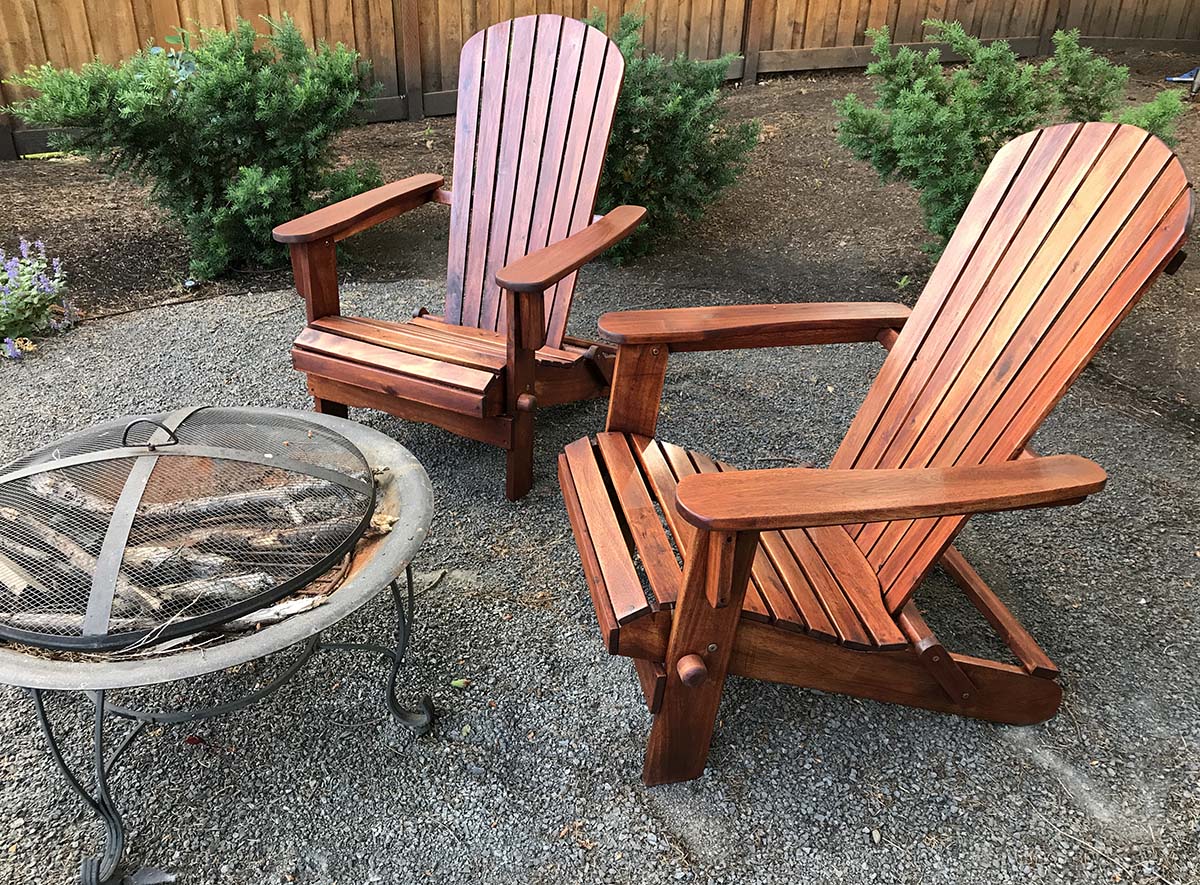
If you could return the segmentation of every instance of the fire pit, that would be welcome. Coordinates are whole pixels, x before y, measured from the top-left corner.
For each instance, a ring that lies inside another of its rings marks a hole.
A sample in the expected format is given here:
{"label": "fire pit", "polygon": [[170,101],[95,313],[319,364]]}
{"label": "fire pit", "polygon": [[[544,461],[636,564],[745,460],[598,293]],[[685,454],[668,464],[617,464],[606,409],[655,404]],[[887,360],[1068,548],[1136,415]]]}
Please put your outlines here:
{"label": "fire pit", "polygon": [[[83,862],[83,883],[116,882],[124,844],[123,824],[108,788],[108,776],[123,751],[146,725],[184,723],[232,712],[281,688],[318,649],[367,652],[389,661],[384,701],[395,720],[419,733],[429,730],[433,712],[427,697],[418,711],[406,711],[396,699],[396,682],[411,631],[413,599],[411,559],[427,533],[432,507],[428,477],[408,450],[378,432],[340,418],[279,410],[194,408],[112,422],[59,441],[0,469],[0,682],[28,689],[52,756],[69,783],[106,825],[103,856]],[[217,706],[191,710],[145,711],[111,703],[105,693],[219,673],[295,646],[301,650],[276,676],[247,694]],[[92,791],[64,761],[46,703],[52,693],[84,692],[94,707]],[[322,633],[389,588],[396,606],[397,624],[393,644],[325,642]],[[106,752],[105,723],[115,716],[134,725]],[[407,595],[396,579],[407,575]]]}
{"label": "fire pit", "polygon": [[218,626],[278,600],[319,577],[345,557],[370,523],[375,501],[372,471],[362,454],[344,437],[324,426],[290,415],[265,415],[246,409],[191,408],[90,430],[44,448],[14,463],[0,478],[0,638],[45,648],[100,650],[130,649]]}

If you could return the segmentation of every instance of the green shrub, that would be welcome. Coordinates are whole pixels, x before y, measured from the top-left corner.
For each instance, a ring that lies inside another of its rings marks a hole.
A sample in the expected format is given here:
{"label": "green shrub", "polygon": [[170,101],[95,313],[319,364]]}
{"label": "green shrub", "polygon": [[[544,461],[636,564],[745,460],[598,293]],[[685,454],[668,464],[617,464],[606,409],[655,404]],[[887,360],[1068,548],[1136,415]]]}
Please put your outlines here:
{"label": "green shrub", "polygon": [[50,331],[60,331],[74,324],[77,315],[66,295],[66,279],[60,259],[48,257],[43,243],[39,240],[32,243],[22,237],[16,254],[10,256],[0,248],[0,355],[10,359],[20,359],[26,350],[33,349],[27,337]]}
{"label": "green shrub", "polygon": [[[682,55],[670,61],[656,54],[644,54],[640,33],[645,19],[634,14],[622,15],[614,39],[626,60],[625,79],[619,99],[598,198],[600,212],[628,203],[647,207],[647,220],[631,237],[608,253],[617,263],[650,253],[659,241],[678,234],[687,221],[699,219],[724,189],[733,184],[746,167],[749,152],[758,140],[758,122],[724,126],[725,109],[720,105],[720,90],[732,56],[706,61],[691,60]],[[606,17],[597,11],[587,23],[604,31]]]}
{"label": "green shrub", "polygon": [[68,128],[59,146],[96,160],[112,173],[125,173],[152,185],[152,198],[182,222],[192,249],[191,272],[200,279],[216,276],[235,264],[277,264],[285,253],[269,237],[275,224],[381,183],[374,166],[334,170],[329,142],[365,105],[368,68],[357,53],[341,45],[311,50],[290,17],[279,21],[270,21],[270,34],[261,41],[250,23],[240,20],[232,31],[204,30],[198,37],[183,31],[167,39],[170,49],[152,45],[116,67],[93,60],[78,71],[54,69],[50,64],[30,69],[10,82],[37,90],[37,95],[9,109],[31,125]]}
{"label": "green shrub", "polygon": [[967,34],[958,22],[926,21],[932,38],[943,42],[966,60],[959,68],[943,69],[937,48],[921,52],[903,46],[893,53],[887,28],[871,31],[874,59],[866,73],[876,79],[877,102],[869,107],[853,93],[835,104],[840,114],[839,141],[859,158],[869,161],[885,179],[909,181],[918,190],[927,228],[945,245],[996,151],[1009,140],[1032,129],[1057,121],[1117,120],[1138,125],[1172,143],[1175,123],[1183,109],[1179,90],[1161,91],[1153,101],[1121,111],[1129,71],[1080,46],[1078,30],[1054,34],[1055,56],[1041,64],[1021,63],[1007,43],[1000,40],[987,45]]}

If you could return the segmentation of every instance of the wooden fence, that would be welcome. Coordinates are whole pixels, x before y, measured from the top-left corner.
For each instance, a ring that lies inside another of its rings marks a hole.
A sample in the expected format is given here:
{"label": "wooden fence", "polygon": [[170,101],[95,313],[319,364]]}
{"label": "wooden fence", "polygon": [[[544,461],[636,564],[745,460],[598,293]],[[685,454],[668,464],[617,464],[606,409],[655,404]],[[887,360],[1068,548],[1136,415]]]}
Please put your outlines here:
{"label": "wooden fence", "polygon": [[[645,42],[649,49],[669,57],[679,52],[703,59],[736,54],[729,76],[749,80],[762,73],[863,66],[869,59],[865,30],[887,24],[897,43],[920,42],[925,18],[961,20],[973,34],[986,38],[1007,38],[1022,55],[1047,51],[1050,34],[1058,27],[1079,28],[1092,46],[1170,48],[1200,53],[1200,0],[621,0],[0,0],[0,78],[43,62],[76,67],[95,57],[114,62],[181,26],[229,27],[240,15],[265,31],[261,16],[291,15],[311,41],[346,42],[370,58],[382,90],[372,109],[375,119],[399,119],[453,113],[459,49],[471,34],[499,19],[547,11],[581,18],[597,7],[608,15],[611,26],[623,11],[639,11],[646,17]],[[0,116],[0,158],[43,148],[45,137],[37,132],[11,131]],[[0,95],[7,102],[19,97],[20,90],[5,84]]]}

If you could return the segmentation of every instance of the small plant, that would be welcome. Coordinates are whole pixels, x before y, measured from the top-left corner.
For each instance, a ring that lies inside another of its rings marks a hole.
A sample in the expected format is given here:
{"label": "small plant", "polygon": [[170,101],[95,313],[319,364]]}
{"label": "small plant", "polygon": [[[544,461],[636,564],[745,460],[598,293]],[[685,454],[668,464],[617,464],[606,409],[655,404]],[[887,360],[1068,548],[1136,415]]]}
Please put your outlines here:
{"label": "small plant", "polygon": [[903,46],[893,53],[887,28],[870,31],[874,59],[866,73],[876,79],[877,103],[869,107],[853,93],[835,104],[840,113],[838,140],[856,156],[871,163],[885,179],[907,180],[918,190],[927,228],[945,245],[995,153],[1007,141],[1030,130],[1057,121],[1115,120],[1138,125],[1172,144],[1175,124],[1183,109],[1179,90],[1162,91],[1150,102],[1120,111],[1129,73],[1080,45],[1078,30],[1054,34],[1055,56],[1040,64],[1022,63],[1004,40],[986,44],[967,34],[959,22],[925,21],[932,39],[943,41],[966,61],[959,68],[943,69],[936,47],[922,53]]}
{"label": "small plant", "polygon": [[[658,241],[678,234],[686,222],[699,219],[720,193],[735,182],[746,167],[749,151],[756,144],[760,125],[755,121],[726,127],[719,95],[732,55],[704,62],[681,56],[669,61],[656,54],[645,54],[640,34],[645,19],[629,12],[621,17],[614,39],[625,59],[626,67],[598,197],[600,212],[628,202],[647,207],[647,220],[635,233],[608,254],[619,263],[651,252]],[[597,11],[587,23],[603,31],[606,27],[606,16]]]}
{"label": "small plant", "polygon": [[368,67],[355,52],[341,45],[311,50],[291,18],[268,22],[271,32],[262,40],[250,24],[240,19],[233,31],[204,30],[197,36],[182,30],[166,40],[169,47],[152,46],[115,67],[93,60],[78,71],[56,69],[47,63],[9,81],[39,93],[7,109],[32,125],[67,128],[57,146],[92,158],[112,173],[127,173],[152,185],[152,199],[181,221],[191,244],[193,277],[210,278],[237,264],[277,264],[286,253],[270,239],[274,225],[382,182],[373,165],[334,169],[329,143],[338,132],[352,124],[368,96]]}
{"label": "small plant", "polygon": [[65,295],[66,281],[60,258],[48,258],[44,244],[39,240],[33,243],[21,238],[17,254],[9,256],[0,248],[0,338],[3,344],[3,357],[11,359],[20,359],[26,351],[34,349],[28,337],[51,331],[60,331],[74,324],[77,317],[72,305]]}

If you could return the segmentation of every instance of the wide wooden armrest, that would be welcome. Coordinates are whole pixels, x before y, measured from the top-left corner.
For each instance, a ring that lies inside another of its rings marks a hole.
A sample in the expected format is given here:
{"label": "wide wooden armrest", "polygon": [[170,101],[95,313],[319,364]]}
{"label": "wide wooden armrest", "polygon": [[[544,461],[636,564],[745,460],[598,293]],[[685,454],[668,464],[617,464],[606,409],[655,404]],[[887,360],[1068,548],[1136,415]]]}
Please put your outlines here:
{"label": "wide wooden armrest", "polygon": [[1080,456],[1062,455],[1022,459],[996,464],[939,468],[837,470],[800,468],[751,470],[686,476],[676,487],[679,511],[692,524],[713,531],[767,530],[853,524],[1006,510],[1073,502],[1102,489],[1107,477],[1102,467]]}
{"label": "wide wooden armrest", "polygon": [[498,271],[495,278],[499,287],[513,292],[541,293],[609,248],[627,237],[644,219],[647,210],[638,206],[619,206],[575,234],[533,252],[509,264]]}
{"label": "wide wooden armrest", "polygon": [[599,319],[599,328],[606,337],[622,345],[666,344],[671,351],[691,351],[867,341],[875,339],[882,330],[900,328],[910,315],[910,309],[901,304],[881,302],[832,302],[824,303],[769,304],[640,310],[606,313]]}
{"label": "wide wooden armrest", "polygon": [[434,174],[420,174],[384,185],[338,202],[277,226],[273,231],[275,241],[289,244],[331,239],[337,241],[425,203],[436,199],[436,193],[444,182],[444,177]]}

